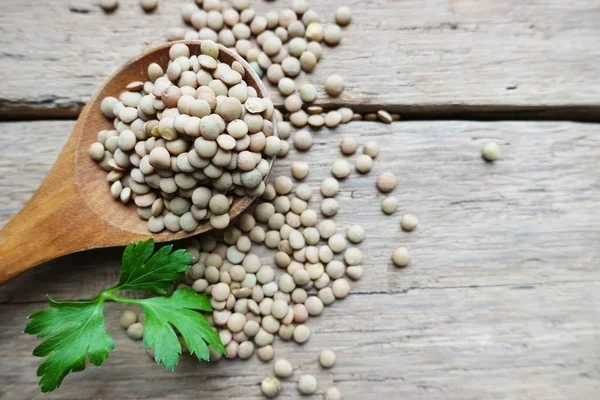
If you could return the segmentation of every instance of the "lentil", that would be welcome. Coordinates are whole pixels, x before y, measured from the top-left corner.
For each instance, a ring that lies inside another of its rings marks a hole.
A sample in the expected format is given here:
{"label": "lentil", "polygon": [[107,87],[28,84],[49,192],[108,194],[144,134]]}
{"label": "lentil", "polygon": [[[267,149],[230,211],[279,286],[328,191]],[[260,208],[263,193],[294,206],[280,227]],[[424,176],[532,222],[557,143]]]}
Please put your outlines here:
{"label": "lentil", "polygon": [[488,142],[490,143],[486,143],[482,149],[482,156],[485,160],[489,162],[493,162],[497,160],[500,156],[500,150],[498,145],[494,142]]}
{"label": "lentil", "polygon": [[368,173],[372,169],[373,163],[373,159],[369,156],[365,154],[358,156],[355,163],[357,172],[362,173],[360,174]]}
{"label": "lentil", "polygon": [[119,0],[101,0],[100,3],[100,7],[107,13],[109,13],[113,11],[117,8],[119,4]]}
{"label": "lentil", "polygon": [[349,163],[345,160],[341,159],[343,160],[337,160],[333,163],[332,168],[332,173],[336,178],[341,179],[348,177],[350,173],[351,168]]}
{"label": "lentil", "polygon": [[301,393],[306,395],[315,393],[317,389],[317,381],[315,377],[311,375],[305,374],[300,377],[298,383],[298,389]]}
{"label": "lentil", "polygon": [[333,282],[332,289],[333,293],[336,299],[341,299],[345,298],[349,294],[350,288],[348,281],[342,278],[338,279],[337,279]]}
{"label": "lentil", "polygon": [[278,83],[278,88],[281,94],[288,96],[295,92],[295,84],[293,80],[289,78],[285,77],[281,79],[280,79]]}
{"label": "lentil", "polygon": [[376,114],[378,119],[383,122],[389,124],[393,121],[392,117],[387,111],[383,110],[378,110]]}
{"label": "lentil", "polygon": [[376,158],[377,154],[378,156],[379,147],[376,141],[367,141],[364,145],[363,149],[363,153],[367,155],[372,158]]}
{"label": "lentil", "polygon": [[328,239],[332,237],[335,233],[336,231],[336,226],[334,221],[326,219],[322,221],[317,225],[317,229],[319,233],[323,239]]}
{"label": "lentil", "polygon": [[398,203],[396,198],[392,196],[385,197],[381,204],[382,211],[386,214],[390,215],[394,213],[398,207]]}
{"label": "lentil", "polygon": [[361,264],[363,260],[363,256],[361,251],[357,248],[351,247],[347,249],[346,249],[344,253],[344,260],[348,266],[356,266]]}
{"label": "lentil", "polygon": [[131,339],[136,340],[141,340],[143,337],[144,324],[137,322],[132,324],[127,328],[127,334]]}
{"label": "lentil", "polygon": [[324,216],[329,217],[331,217],[337,214],[339,208],[339,204],[338,203],[335,199],[331,198],[325,198],[321,204],[321,212]]}
{"label": "lentil", "polygon": [[349,277],[353,280],[358,280],[362,277],[363,273],[363,269],[362,266],[357,265],[355,266],[350,266],[346,269],[346,273],[348,277]]}
{"label": "lentil", "polygon": [[138,317],[136,313],[132,311],[128,310],[124,311],[120,318],[120,324],[122,328],[127,329],[132,325],[138,321]]}
{"label": "lentil", "polygon": [[326,80],[325,85],[325,89],[328,94],[333,97],[336,97],[340,95],[344,88],[344,81],[342,77],[336,74],[329,76]]}
{"label": "lentil", "polygon": [[259,347],[256,351],[256,353],[259,359],[264,362],[267,362],[273,359],[274,355],[274,350],[272,346],[270,345],[266,345],[268,346]]}
{"label": "lentil", "polygon": [[391,192],[397,185],[397,180],[394,175],[390,172],[384,172],[378,176],[376,183],[377,188],[382,192],[385,193]]}
{"label": "lentil", "polygon": [[333,367],[336,361],[336,356],[334,352],[330,350],[322,350],[319,356],[319,361],[320,365],[324,368],[329,368]]}
{"label": "lentil", "polygon": [[310,330],[307,325],[301,324],[297,325],[293,333],[293,337],[296,342],[300,344],[305,343],[310,338],[310,334],[311,334]]}
{"label": "lentil", "polygon": [[310,126],[314,128],[319,128],[325,124],[325,118],[321,115],[312,115],[310,116],[309,116],[307,121]]}
{"label": "lentil", "polygon": [[405,231],[411,231],[415,229],[418,223],[418,222],[417,218],[410,214],[406,214],[401,217],[401,219],[400,224],[402,229]]}
{"label": "lentil", "polygon": [[304,162],[294,162],[292,165],[292,169],[291,169],[293,177],[296,179],[300,180],[305,179],[309,172],[309,167],[308,163]]}
{"label": "lentil", "polygon": [[342,400],[342,396],[339,390],[335,387],[329,387],[323,394],[323,400]]}
{"label": "lentil", "polygon": [[337,24],[341,26],[345,26],[349,24],[351,20],[351,16],[350,9],[347,7],[343,6],[338,8],[335,13],[335,20]]}
{"label": "lentil", "polygon": [[[318,295],[319,298],[323,303],[325,306],[332,304],[335,300],[336,298],[331,287],[324,287],[319,290]],[[328,275],[324,275],[325,277],[329,277]]]}
{"label": "lentil", "polygon": [[397,267],[403,267],[407,266],[410,262],[410,256],[407,248],[403,247],[399,247],[395,249],[394,250],[392,254],[392,260]]}
{"label": "lentil", "polygon": [[281,383],[277,378],[273,377],[266,377],[261,383],[261,390],[264,395],[269,398],[276,397],[280,393],[281,389]]}
{"label": "lentil", "polygon": [[317,316],[321,314],[324,308],[323,303],[317,296],[309,296],[306,300],[304,304],[307,310],[309,315],[313,316]]}
{"label": "lentil", "polygon": [[300,91],[300,98],[301,98],[303,102],[307,102],[308,103],[312,102],[316,99],[317,95],[317,91],[315,86],[311,84],[305,84],[301,86]]}
{"label": "lentil", "polygon": [[340,145],[341,152],[346,155],[351,155],[355,153],[357,149],[358,145],[356,140],[354,138],[350,137],[344,137],[341,142]]}
{"label": "lentil", "polygon": [[324,197],[332,197],[336,195],[339,191],[339,182],[334,178],[328,177],[330,178],[325,178],[321,184],[321,192]]}

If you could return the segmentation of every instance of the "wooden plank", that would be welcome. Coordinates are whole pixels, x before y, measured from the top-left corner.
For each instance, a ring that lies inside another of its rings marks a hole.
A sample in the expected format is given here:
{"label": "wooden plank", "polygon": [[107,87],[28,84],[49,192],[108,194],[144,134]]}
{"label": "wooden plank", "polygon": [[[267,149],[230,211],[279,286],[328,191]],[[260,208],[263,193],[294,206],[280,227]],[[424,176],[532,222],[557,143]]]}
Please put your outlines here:
{"label": "wooden plank", "polygon": [[[422,114],[431,115],[460,114],[527,116],[597,119],[600,94],[600,84],[596,66],[600,61],[600,50],[596,44],[599,31],[600,8],[592,0],[548,0],[485,2],[473,0],[414,0],[398,1],[376,0],[338,0],[311,4],[326,20],[331,22],[334,10],[341,5],[349,5],[353,13],[353,22],[344,32],[344,39],[338,47],[325,49],[324,56],[313,75],[299,77],[299,82],[312,81],[320,86],[331,73],[341,73],[346,79],[346,90],[340,98],[328,99],[322,91],[317,103],[331,106],[342,104],[363,110],[381,107],[408,115]],[[1,43],[0,68],[3,83],[0,87],[0,116],[6,118],[76,115],[90,95],[116,67],[143,50],[164,40],[168,28],[183,26],[178,10],[183,0],[166,1],[155,14],[145,15],[136,1],[123,1],[115,14],[106,15],[98,8],[96,0],[5,0],[0,18]],[[292,4],[288,1],[271,2],[254,1],[253,6],[261,12],[270,9],[281,9]],[[274,101],[281,106],[282,98],[272,89]]]}
{"label": "wooden plank", "polygon": [[[372,398],[409,399],[595,399],[600,386],[600,377],[597,366],[600,307],[599,282],[536,284],[527,287],[516,285],[501,285],[496,287],[415,289],[405,293],[352,295],[327,308],[322,315],[309,321],[313,334],[301,351],[298,345],[277,340],[275,346],[276,356],[290,360],[296,369],[293,378],[283,382],[283,392],[278,398],[299,398],[295,383],[302,373],[315,374],[319,384],[319,393],[331,385],[337,386],[347,400]],[[116,349],[101,368],[88,367],[86,371],[70,375],[57,392],[47,395],[39,394],[35,372],[40,359],[30,355],[38,339],[21,334],[26,316],[41,305],[0,305],[0,351],[2,355],[0,397],[36,399],[179,399],[200,398],[235,399],[261,399],[259,385],[261,380],[272,374],[272,364],[263,364],[254,357],[249,361],[222,361],[216,365],[200,364],[187,355],[174,373],[157,366],[146,355],[141,343],[129,340],[118,326],[119,308],[111,304],[106,309],[107,326],[116,343]],[[330,370],[323,370],[316,365],[319,352],[328,347],[337,353],[337,364]],[[420,265],[401,271],[388,271],[386,275],[409,280],[421,269]],[[307,399],[321,399],[316,395]]]}
{"label": "wooden plank", "polygon": [[[342,136],[353,136],[361,143],[368,139],[376,140],[381,146],[373,171],[365,176],[355,176],[342,182],[339,196],[340,212],[335,218],[341,231],[353,223],[364,225],[368,236],[363,244],[366,273],[357,290],[363,293],[379,292],[395,293],[417,288],[432,288],[592,281],[600,279],[594,260],[600,259],[600,217],[596,211],[600,190],[596,161],[600,156],[600,127],[588,124],[539,122],[499,122],[421,121],[389,124],[353,122],[332,131],[324,129],[314,135],[315,142],[311,152],[304,154],[292,150],[286,159],[277,160],[273,175],[288,174],[292,161],[306,159],[310,160],[311,170],[307,181],[316,191],[320,183],[329,173],[331,163],[341,157],[337,145]],[[78,254],[55,261],[24,274],[0,288],[0,303],[41,301],[46,294],[58,299],[89,298],[118,278],[119,249]],[[67,136],[72,121],[5,123],[0,126],[12,135],[0,136],[0,148],[7,148],[11,137],[22,138],[4,157],[0,183],[8,192],[0,200],[0,213],[3,223],[34,190]],[[394,216],[384,216],[379,209],[382,196],[374,187],[375,176],[388,169],[400,179],[395,194],[401,207]],[[411,249],[414,268],[409,275],[390,273],[394,270],[389,261],[391,249],[402,244]],[[486,164],[480,157],[480,149],[490,139],[500,144],[504,158],[493,164]],[[400,231],[399,217],[408,211],[419,217],[420,225],[414,233]],[[272,264],[273,252],[256,247],[264,262]],[[316,194],[310,206],[318,209],[321,196]]]}
{"label": "wooden plank", "polygon": [[[332,131],[324,129],[314,134],[315,144],[308,154],[291,151],[287,158],[278,161],[273,175],[287,173],[293,160],[308,159],[312,167],[307,181],[314,189],[328,173],[332,161],[341,157],[336,144],[345,136],[378,141],[382,148],[371,174],[353,177],[341,183],[340,214],[334,218],[341,229],[358,222],[367,230],[367,239],[359,246],[365,255],[365,277],[354,284],[350,297],[327,308],[322,316],[308,321],[314,334],[300,352],[296,344],[276,341],[276,356],[288,358],[297,369],[292,380],[284,382],[281,398],[297,398],[296,382],[301,373],[313,373],[319,381],[319,393],[335,384],[347,399],[384,398],[431,399],[593,399],[600,388],[597,360],[600,311],[600,271],[595,267],[600,256],[600,215],[595,211],[600,190],[596,161],[600,155],[600,138],[598,125],[543,122],[505,122],[417,121],[388,124],[353,122]],[[185,356],[175,374],[151,363],[140,344],[129,340],[117,325],[121,306],[111,304],[106,308],[107,326],[118,347],[101,369],[94,368],[69,376],[60,390],[50,395],[40,395],[35,371],[41,360],[30,355],[38,340],[21,333],[28,314],[42,307],[45,293],[57,299],[89,298],[118,277],[119,249],[78,254],[35,269],[0,287],[0,355],[0,398],[55,399],[108,398],[172,399],[203,398],[260,399],[259,383],[273,368],[256,360],[224,362],[212,367]],[[11,135],[0,135],[1,223],[5,222],[36,187],[72,128],[73,121],[39,121],[0,124],[0,129]],[[379,209],[382,196],[373,188],[376,175],[386,169],[395,173],[401,183],[394,193],[401,207],[394,216],[384,216]],[[400,244],[409,246],[414,259],[409,267],[400,271],[388,263],[391,249]],[[499,142],[504,157],[492,165],[480,159],[481,146],[490,139]],[[317,354],[326,347],[335,350],[339,361],[332,370],[321,370],[316,363]],[[413,212],[421,222],[413,233],[403,233],[397,223],[403,212]],[[273,254],[254,246],[266,263]],[[319,194],[311,206],[318,207]]]}

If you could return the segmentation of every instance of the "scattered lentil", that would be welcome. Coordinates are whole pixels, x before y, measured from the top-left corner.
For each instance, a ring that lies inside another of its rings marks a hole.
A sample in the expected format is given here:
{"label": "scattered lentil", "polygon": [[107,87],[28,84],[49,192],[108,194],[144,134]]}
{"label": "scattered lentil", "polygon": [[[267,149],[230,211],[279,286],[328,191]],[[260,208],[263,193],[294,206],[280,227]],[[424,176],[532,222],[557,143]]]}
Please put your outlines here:
{"label": "scattered lentil", "polygon": [[158,4],[158,0],[140,0],[140,4],[144,11],[149,12],[153,11],[157,8]]}
{"label": "scattered lentil", "polygon": [[485,144],[482,150],[482,156],[485,160],[489,162],[493,162],[497,160],[500,156],[500,150],[498,145],[494,142],[490,142]]}
{"label": "scattered lentil", "polygon": [[301,324],[297,325],[293,333],[293,337],[296,342],[301,344],[306,342],[310,338],[310,334],[311,334],[310,330],[307,325]]}
{"label": "scattered lentil", "polygon": [[312,136],[310,132],[306,130],[299,130],[294,133],[293,138],[295,148],[300,151],[304,151],[309,150],[313,143]]}
{"label": "scattered lentil", "polygon": [[324,197],[332,197],[336,195],[339,191],[339,183],[335,178],[329,177],[323,180],[321,184],[321,192]]}
{"label": "scattered lentil", "polygon": [[141,340],[143,337],[144,324],[137,322],[132,324],[127,328],[127,334],[131,339],[136,340]]}
{"label": "scattered lentil", "polygon": [[311,375],[305,374],[300,377],[298,383],[298,389],[302,394],[306,395],[315,393],[318,387],[316,378],[315,377]]}
{"label": "scattered lentil", "polygon": [[305,84],[301,86],[300,91],[300,97],[302,101],[308,103],[312,102],[316,99],[317,95],[317,91],[315,86],[311,84]]}
{"label": "scattered lentil", "polygon": [[320,365],[324,368],[329,368],[333,367],[336,361],[336,356],[334,352],[330,350],[322,350],[319,356],[319,361]]}
{"label": "scattered lentil", "polygon": [[349,8],[344,6],[342,6],[337,9],[335,13],[335,21],[338,25],[343,26],[345,26],[349,24],[351,20],[351,13]]}
{"label": "scattered lentil", "polygon": [[351,169],[350,164],[345,160],[341,159],[335,161],[332,166],[332,173],[336,178],[341,179],[348,177],[350,173]]}
{"label": "scattered lentil", "polygon": [[336,97],[340,95],[344,88],[344,79],[339,75],[335,74],[329,76],[326,80],[325,85],[325,89],[327,93],[331,96]]}
{"label": "scattered lentil", "polygon": [[356,265],[354,266],[350,266],[346,269],[346,273],[348,277],[349,277],[353,280],[358,280],[362,277],[363,273],[363,269],[362,266]]}
{"label": "scattered lentil", "polygon": [[128,310],[124,311],[120,318],[120,324],[122,328],[127,329],[132,325],[138,321],[138,317],[136,313],[132,311]]}
{"label": "scattered lentil", "polygon": [[322,201],[321,206],[321,212],[324,216],[329,217],[331,217],[337,214],[339,208],[339,204],[338,203],[335,199],[331,198],[327,198]]}
{"label": "scattered lentil", "polygon": [[358,145],[356,140],[354,138],[350,137],[344,137],[341,142],[340,145],[341,152],[346,155],[351,155],[355,153],[357,149]]}
{"label": "scattered lentil", "polygon": [[264,362],[267,362],[273,359],[274,355],[274,348],[270,345],[266,345],[268,346],[259,347],[256,351],[256,353],[259,359]]}
{"label": "scattered lentil", "polygon": [[360,174],[368,173],[372,169],[373,163],[373,159],[369,156],[365,154],[358,156],[355,163],[357,172],[362,173]]}
{"label": "scattered lentil", "polygon": [[399,247],[395,249],[394,250],[392,254],[392,259],[394,263],[397,267],[403,267],[407,266],[410,262],[410,256],[407,248],[403,247]]}
{"label": "scattered lentil", "polygon": [[411,231],[415,229],[418,223],[418,221],[416,217],[410,214],[404,214],[401,218],[400,224],[402,229],[405,231]]}
{"label": "scattered lentil", "polygon": [[341,299],[345,298],[349,294],[350,288],[348,281],[342,278],[335,280],[332,285],[332,289],[333,293],[336,298],[337,299]]}
{"label": "scattered lentil", "polygon": [[309,167],[308,163],[299,161],[293,163],[291,168],[292,174],[293,175],[295,179],[301,180],[305,179],[309,172]]}
{"label": "scattered lentil", "polygon": [[284,359],[277,359],[274,364],[273,370],[275,375],[276,376],[282,378],[290,378],[293,374],[293,367],[289,361]]}
{"label": "scattered lentil", "polygon": [[113,11],[117,8],[119,4],[119,0],[101,0],[100,2],[100,6],[105,12],[109,13]]}
{"label": "scattered lentil", "polygon": [[396,210],[398,206],[398,202],[396,198],[392,196],[386,196],[388,197],[384,198],[381,204],[382,211],[386,214],[390,215],[394,213]]}
{"label": "scattered lentil", "polygon": [[394,175],[390,172],[384,172],[378,176],[376,183],[377,188],[382,192],[385,193],[391,192],[397,185],[397,180]]}
{"label": "scattered lentil", "polygon": [[392,117],[387,111],[383,110],[378,110],[376,113],[378,119],[383,122],[388,124],[392,123],[393,120]]}
{"label": "scattered lentil", "polygon": [[277,378],[273,377],[266,377],[261,383],[261,390],[264,395],[269,398],[276,397],[280,393],[281,389],[281,383]]}
{"label": "scattered lentil", "polygon": [[342,400],[342,396],[339,390],[335,387],[329,387],[323,394],[323,400]]}

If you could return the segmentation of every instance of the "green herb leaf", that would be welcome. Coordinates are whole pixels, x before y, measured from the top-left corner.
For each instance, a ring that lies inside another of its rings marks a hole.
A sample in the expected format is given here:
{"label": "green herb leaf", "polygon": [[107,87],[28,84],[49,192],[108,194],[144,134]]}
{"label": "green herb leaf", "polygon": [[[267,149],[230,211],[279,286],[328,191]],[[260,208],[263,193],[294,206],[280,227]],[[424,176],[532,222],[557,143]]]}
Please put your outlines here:
{"label": "green herb leaf", "polygon": [[146,316],[146,321],[144,329],[144,343],[147,349],[153,349],[157,363],[161,363],[167,368],[172,370],[177,366],[182,349],[174,328],[181,334],[191,354],[195,354],[199,360],[209,360],[210,355],[208,345],[218,352],[224,353],[225,349],[218,334],[210,325],[205,317],[196,311],[212,311],[208,297],[204,295],[200,295],[188,288],[179,288],[169,297],[160,297],[134,301],[140,305]]}
{"label": "green herb leaf", "polygon": [[103,310],[103,300],[72,302],[57,302],[47,298],[51,308],[39,311],[30,315],[25,332],[38,337],[51,336],[35,348],[33,352],[33,356],[48,357],[37,370],[37,375],[41,377],[40,384],[42,392],[48,392],[58,388],[67,374],[72,371],[81,371],[86,368],[86,358],[95,365],[100,366],[107,359],[109,352],[114,349],[114,342],[105,329]]}
{"label": "green herb leaf", "polygon": [[47,357],[38,368],[41,390],[47,392],[57,389],[67,374],[85,369],[87,360],[100,367],[114,348],[114,342],[105,329],[103,306],[105,301],[139,305],[146,315],[146,325],[144,329],[144,344],[155,351],[156,361],[173,370],[178,363],[181,347],[175,329],[182,336],[191,353],[195,354],[201,360],[209,360],[209,346],[222,353],[226,352],[219,336],[212,328],[202,313],[212,311],[208,297],[196,293],[188,288],[180,288],[169,297],[160,297],[141,300],[118,297],[115,293],[119,290],[151,290],[162,295],[189,267],[193,257],[183,250],[172,251],[172,246],[164,246],[153,254],[154,244],[152,240],[127,245],[123,255],[121,278],[118,284],[102,292],[95,300],[83,301],[58,302],[48,299],[51,308],[30,314],[25,332],[40,338],[49,337],[33,350],[33,356]]}
{"label": "green herb leaf", "polygon": [[125,248],[122,260],[122,268],[120,280],[115,289],[122,290],[149,290],[162,295],[166,294],[168,289],[174,281],[180,279],[182,275],[189,267],[192,261],[192,256],[184,250],[179,250],[172,252],[172,245],[164,246],[152,255],[154,248],[154,244],[151,239],[144,242],[139,242],[134,244],[130,244]]}

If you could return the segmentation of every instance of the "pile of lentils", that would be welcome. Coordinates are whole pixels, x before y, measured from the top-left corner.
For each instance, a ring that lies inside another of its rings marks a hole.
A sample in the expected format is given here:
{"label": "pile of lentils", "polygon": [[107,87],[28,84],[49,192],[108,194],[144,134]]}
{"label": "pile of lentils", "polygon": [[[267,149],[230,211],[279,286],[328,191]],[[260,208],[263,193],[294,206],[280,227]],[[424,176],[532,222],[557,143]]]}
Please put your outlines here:
{"label": "pile of lentils", "polygon": [[[252,212],[245,212],[230,226],[223,231],[203,235],[186,241],[186,250],[193,256],[193,263],[180,286],[187,286],[199,293],[209,294],[214,311],[208,320],[219,333],[221,340],[226,347],[226,358],[247,360],[255,354],[261,361],[268,362],[275,358],[274,340],[276,336],[302,344],[310,339],[311,331],[307,323],[309,318],[321,315],[325,307],[346,298],[350,292],[350,281],[359,280],[363,274],[363,254],[357,246],[365,239],[365,230],[359,225],[353,225],[342,231],[333,220],[338,207],[335,197],[339,190],[339,182],[333,178],[326,178],[319,189],[324,198],[319,207],[310,207],[314,190],[306,183],[296,184],[287,176],[279,176],[266,186],[260,202]],[[285,359],[275,362],[274,376],[264,380],[261,386],[263,393],[270,398],[276,396],[282,388],[278,378],[290,378],[294,369]],[[126,310],[121,319],[121,325],[132,339],[141,340],[143,336],[143,324],[134,312]],[[298,381],[298,390],[303,394],[315,393],[318,387],[316,378],[312,375],[302,375]],[[274,251],[273,262],[274,266],[262,263],[254,248],[263,246]],[[325,368],[333,367],[336,357],[332,351],[326,350],[319,357],[319,364]],[[223,356],[211,350],[211,361],[216,362]],[[336,388],[329,388],[327,393],[340,393]],[[281,372],[281,364],[289,365],[285,372]],[[321,217],[313,208],[320,208]]]}
{"label": "pile of lentils", "polygon": [[[351,282],[360,280],[364,273],[362,252],[358,247],[365,237],[365,229],[356,223],[342,230],[334,220],[339,207],[336,197],[340,190],[340,181],[348,177],[353,167],[345,158],[332,162],[331,177],[324,178],[318,190],[321,196],[315,196],[310,185],[302,182],[309,174],[309,165],[299,161],[291,164],[291,176],[280,175],[267,184],[258,204],[252,211],[246,211],[230,226],[221,232],[213,232],[186,241],[184,246],[193,258],[193,264],[179,285],[191,287],[195,292],[209,294],[214,311],[208,320],[218,332],[226,350],[225,358],[247,360],[255,354],[261,361],[269,362],[275,359],[273,374],[262,381],[261,390],[266,397],[276,397],[282,390],[281,379],[293,378],[294,368],[286,359],[276,359],[274,346],[276,335],[282,340],[305,344],[311,337],[308,319],[321,315],[326,307],[347,297],[351,289]],[[369,173],[379,152],[378,143],[370,140],[362,144],[362,152],[355,159],[355,170],[363,175]],[[125,311],[120,323],[132,339],[141,340],[143,336],[143,324],[132,311]],[[312,374],[303,374],[297,377],[298,391],[302,394],[315,394],[318,390],[318,380]],[[376,187],[383,193],[390,193],[397,185],[396,178],[389,172],[383,172],[376,181]],[[354,138],[346,137],[341,140],[340,151],[345,156],[355,155],[361,146]],[[336,362],[336,353],[326,348],[316,358],[321,368],[332,368]],[[393,262],[400,268],[409,264],[408,253],[404,247],[393,251]],[[256,250],[263,246],[272,251],[272,263],[262,263]],[[323,391],[323,398],[330,400],[341,399],[341,392],[333,386]],[[223,357],[211,349],[211,361],[216,362]],[[302,372],[307,371],[311,366],[302,365]],[[416,221],[410,230],[416,229]]]}
{"label": "pile of lentils", "polygon": [[[350,175],[352,167],[344,157],[331,163],[331,177],[322,180],[319,190],[323,198],[314,208],[313,188],[302,182],[309,173],[309,164],[303,160],[292,163],[291,176],[278,176],[270,184],[262,182],[269,165],[264,157],[285,157],[289,150],[288,137],[298,152],[310,151],[313,143],[312,131],[324,126],[331,128],[355,120],[390,122],[400,120],[399,116],[382,110],[362,116],[347,108],[328,110],[313,104],[317,96],[317,87],[309,83],[297,87],[294,79],[302,72],[311,73],[322,56],[321,42],[334,47],[342,40],[342,28],[351,21],[349,8],[339,7],[332,23],[327,25],[305,0],[293,0],[291,9],[267,12],[264,16],[256,15],[248,0],[197,0],[182,7],[182,18],[194,30],[170,29],[168,40],[203,40],[201,54],[189,56],[178,43],[164,74],[162,67],[154,64],[148,70],[151,82],[129,86],[127,94],[103,103],[103,112],[115,121],[116,132],[99,134],[104,160],[99,151],[90,149],[90,153],[111,176],[113,196],[126,202],[133,196],[141,217],[149,220],[149,229],[156,233],[165,227],[173,232],[183,229],[193,231],[200,220],[208,218],[214,227],[225,229],[185,241],[185,249],[193,255],[193,265],[180,284],[209,295],[214,310],[209,319],[226,347],[225,358],[246,360],[255,355],[265,363],[275,359],[274,338],[304,344],[311,338],[308,318],[320,315],[326,307],[349,296],[352,281],[359,280],[363,274],[363,255],[358,246],[365,237],[365,229],[357,224],[341,230],[334,221],[339,205],[336,199],[341,181]],[[274,108],[268,100],[258,98],[251,87],[242,92],[244,74],[238,65],[223,66],[217,59],[215,41],[244,56],[256,73],[286,96],[283,113]],[[275,397],[283,390],[280,380],[292,378],[295,369],[288,360],[276,359],[272,375],[262,381],[261,390],[266,397]],[[260,196],[262,202],[230,224],[227,212],[232,195]],[[377,142],[370,140],[362,144],[362,152],[354,159],[354,169],[361,174],[369,174],[379,151]],[[120,323],[132,339],[142,340],[144,324],[133,311],[125,311]],[[322,83],[327,96],[338,97],[344,90],[344,79],[338,75],[331,75]],[[374,184],[381,193],[390,194],[398,184],[392,172],[382,172]],[[318,392],[318,381],[312,374],[297,376],[298,390],[302,395]],[[344,156],[354,155],[361,146],[353,137],[341,139],[340,150]],[[398,267],[406,267],[410,261],[407,248],[399,247],[392,252],[392,261]],[[336,354],[327,349],[314,358],[322,368],[332,368],[336,361]],[[170,132],[176,132],[177,138],[162,137],[160,124],[163,118],[173,118]],[[254,250],[261,245],[273,251],[272,262],[263,264]],[[389,195],[382,202],[383,213],[393,214],[398,206],[397,200]],[[417,219],[408,214],[401,217],[400,226],[407,232],[416,228]],[[166,148],[163,167],[153,165],[152,152],[156,148]],[[120,137],[124,131],[134,132],[133,147],[120,148]],[[343,397],[337,388],[330,387],[322,391],[325,400],[338,400]],[[223,101],[232,97],[237,99],[235,115],[223,112]],[[120,117],[124,108],[135,108],[139,114],[128,122]],[[139,106],[143,103],[152,105],[155,117],[145,119],[146,111]],[[174,139],[185,149],[179,154],[172,153]],[[116,162],[124,159],[121,152],[130,156],[127,168]],[[216,128],[205,136],[205,119]],[[250,143],[241,152],[237,145],[247,137]],[[275,119],[280,141],[273,135],[272,115]],[[186,188],[184,176],[195,178],[193,186]],[[223,357],[211,349],[211,361],[216,362]],[[229,151],[237,162],[220,160]],[[148,192],[138,194],[139,184],[149,186]],[[168,108],[174,108],[178,115],[164,115]],[[253,171],[251,187],[246,185],[249,171]],[[181,97],[171,103],[168,91]],[[196,75],[197,87],[192,84],[192,73]],[[237,114],[238,101],[242,110]]]}
{"label": "pile of lentils", "polygon": [[[268,83],[277,87],[281,94],[285,96],[285,114],[280,115],[279,121],[285,122],[282,139],[287,139],[286,132],[290,131],[289,126],[302,127],[308,125],[314,128],[325,126],[332,128],[342,123],[363,118],[358,114],[354,114],[349,108],[326,111],[320,106],[311,105],[317,98],[317,86],[309,82],[297,87],[294,79],[303,72],[308,74],[314,71],[323,54],[322,43],[331,46],[337,46],[342,41],[342,28],[350,23],[351,15],[348,7],[341,7],[335,12],[334,23],[323,23],[321,16],[314,10],[310,8],[306,0],[293,0],[291,8],[278,11],[273,10],[259,16],[251,6],[249,0],[232,0],[231,3],[217,0],[198,0],[194,3],[186,3],[181,10],[182,20],[191,28],[172,28],[167,35],[167,40],[213,40],[235,51],[247,60],[256,73]],[[328,77],[322,84],[326,93],[332,97],[339,97],[344,88],[344,79],[339,75],[335,74]],[[386,112],[390,123],[393,118]]]}
{"label": "pile of lentils", "polygon": [[[348,108],[325,111],[321,106],[311,105],[317,98],[317,87],[311,83],[306,83],[298,87],[293,80],[302,73],[312,73],[323,56],[323,45],[336,46],[341,43],[343,36],[343,28],[351,23],[351,13],[348,7],[342,6],[337,9],[331,23],[326,23],[316,10],[310,8],[307,0],[293,0],[290,8],[283,9],[279,11],[271,10],[260,16],[251,6],[250,0],[233,0],[229,2],[217,0],[197,0],[183,5],[180,16],[188,28],[176,27],[167,31],[167,40],[212,40],[229,48],[245,58],[260,77],[264,77],[266,82],[276,86],[281,94],[286,97],[284,118],[296,127],[308,126],[317,129],[323,126],[332,127],[354,120],[380,121],[386,123],[400,120],[400,115],[381,110],[363,115],[353,112]],[[328,96],[339,97],[344,90],[344,78],[334,73],[321,83]]]}
{"label": "pile of lentils", "polygon": [[265,189],[264,178],[270,170],[269,159],[281,153],[282,143],[274,133],[273,117],[274,109],[270,99],[258,97],[256,89],[247,84],[245,68],[236,60],[230,65],[219,60],[219,46],[211,41],[203,41],[199,55],[190,55],[190,47],[180,42],[169,48],[170,61],[167,67],[152,62],[148,67],[148,82],[131,82],[118,98],[106,96],[101,103],[101,110],[106,117],[114,120],[115,130],[102,130],[89,149],[89,154],[107,174],[111,195],[126,204],[132,197],[141,219],[147,220],[150,232],[157,233],[167,228],[170,232],[194,231],[202,220],[208,220],[211,226],[218,229],[226,228],[230,222],[229,210],[235,196],[261,196]]}

